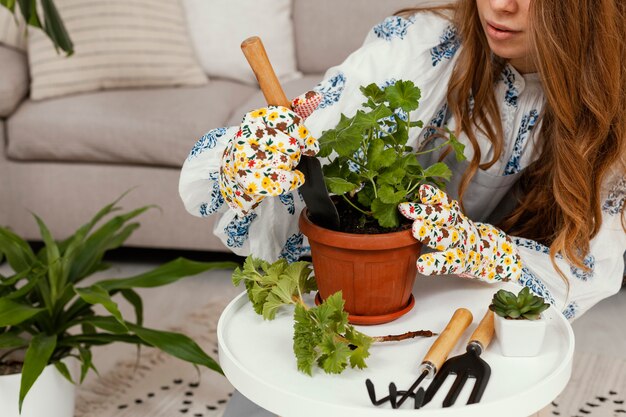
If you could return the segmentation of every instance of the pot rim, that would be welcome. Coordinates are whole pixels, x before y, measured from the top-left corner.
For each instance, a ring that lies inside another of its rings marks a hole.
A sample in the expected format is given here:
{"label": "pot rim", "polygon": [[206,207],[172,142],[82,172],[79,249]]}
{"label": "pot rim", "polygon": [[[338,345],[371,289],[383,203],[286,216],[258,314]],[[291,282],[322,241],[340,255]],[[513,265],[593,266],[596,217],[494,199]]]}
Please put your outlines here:
{"label": "pot rim", "polygon": [[369,249],[376,250],[397,248],[421,244],[417,239],[413,237],[411,229],[395,232],[376,234],[355,234],[335,231],[321,227],[313,223],[308,217],[308,212],[306,206],[300,214],[299,223],[300,231],[311,240],[323,244],[335,247],[354,249]]}

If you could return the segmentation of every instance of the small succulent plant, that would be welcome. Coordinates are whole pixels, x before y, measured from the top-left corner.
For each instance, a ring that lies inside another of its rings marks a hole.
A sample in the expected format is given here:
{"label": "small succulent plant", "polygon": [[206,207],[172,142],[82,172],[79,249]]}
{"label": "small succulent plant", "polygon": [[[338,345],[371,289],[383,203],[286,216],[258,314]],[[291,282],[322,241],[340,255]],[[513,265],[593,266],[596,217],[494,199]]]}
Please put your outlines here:
{"label": "small succulent plant", "polygon": [[551,306],[545,302],[543,297],[537,296],[531,293],[528,287],[524,287],[517,296],[513,293],[502,289],[495,293],[489,308],[501,317],[519,320],[525,319],[530,320],[535,320],[539,319],[541,313]]}

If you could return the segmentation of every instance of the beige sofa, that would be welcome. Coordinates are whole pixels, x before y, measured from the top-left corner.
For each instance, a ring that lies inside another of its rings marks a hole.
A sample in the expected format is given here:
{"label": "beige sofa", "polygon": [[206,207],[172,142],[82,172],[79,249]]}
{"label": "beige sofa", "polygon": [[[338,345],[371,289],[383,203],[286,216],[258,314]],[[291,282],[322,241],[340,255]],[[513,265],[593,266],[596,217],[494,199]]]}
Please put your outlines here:
{"label": "beige sofa", "polygon": [[[142,226],[127,242],[130,246],[221,251],[228,250],[211,234],[213,218],[202,219],[191,216],[184,210],[177,191],[179,169],[196,140],[212,128],[237,124],[244,113],[262,104],[263,100],[257,88],[224,79],[213,79],[204,87],[182,88],[111,90],[38,101],[28,100],[28,67],[26,55],[0,44],[0,224],[7,225],[27,239],[38,240],[38,229],[30,213],[35,212],[47,222],[55,236],[62,237],[72,232],[101,207],[129,189],[134,189],[121,202],[126,209],[156,203],[162,210],[151,210],[140,218]],[[353,50],[358,48],[367,32],[372,26],[398,9],[416,4],[420,0],[293,0],[293,14],[298,68],[305,76],[284,85],[287,95],[293,97],[316,85],[327,68],[339,63]]]}

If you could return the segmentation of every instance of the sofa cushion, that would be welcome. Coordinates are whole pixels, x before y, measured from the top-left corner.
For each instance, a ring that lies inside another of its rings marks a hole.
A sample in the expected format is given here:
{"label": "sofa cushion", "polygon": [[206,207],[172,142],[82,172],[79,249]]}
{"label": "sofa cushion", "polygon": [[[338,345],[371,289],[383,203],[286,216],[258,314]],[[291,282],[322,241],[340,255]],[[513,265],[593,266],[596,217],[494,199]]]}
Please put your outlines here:
{"label": "sofa cushion", "polygon": [[204,85],[208,82],[206,76],[197,62],[188,34],[184,12],[179,1],[164,0],[84,1],[68,0],[54,0],[74,44],[74,54],[69,58],[57,52],[48,37],[40,30],[31,31],[28,38],[28,51],[31,74],[31,98],[35,100],[103,89]]}
{"label": "sofa cushion", "polygon": [[[368,32],[373,26],[400,9],[424,5],[425,1],[405,0],[294,0],[294,20],[296,47],[296,54],[299,70],[305,73],[322,73],[327,69],[342,62],[350,53],[359,48]],[[443,0],[436,0],[427,4],[437,3],[441,4]]]}
{"label": "sofa cushion", "polygon": [[27,94],[28,90],[28,68],[25,54],[14,49],[8,48],[0,45],[0,74],[3,74],[0,78],[0,118],[8,117]]}
{"label": "sofa cushion", "polygon": [[223,126],[233,110],[259,89],[228,81],[215,79],[207,86],[190,88],[117,90],[54,99],[36,102],[27,100],[8,121],[8,154],[10,158],[20,160],[95,162],[179,167],[198,138],[212,128]]}
{"label": "sofa cushion", "polygon": [[[322,74],[318,74],[316,75],[307,75],[302,78],[290,81],[282,84],[284,90],[286,95],[289,99],[293,99],[299,95],[313,89],[322,79]],[[233,111],[227,125],[232,126],[240,124],[244,115],[250,111],[260,107],[266,106],[266,101],[262,93],[259,91],[244,102]]]}

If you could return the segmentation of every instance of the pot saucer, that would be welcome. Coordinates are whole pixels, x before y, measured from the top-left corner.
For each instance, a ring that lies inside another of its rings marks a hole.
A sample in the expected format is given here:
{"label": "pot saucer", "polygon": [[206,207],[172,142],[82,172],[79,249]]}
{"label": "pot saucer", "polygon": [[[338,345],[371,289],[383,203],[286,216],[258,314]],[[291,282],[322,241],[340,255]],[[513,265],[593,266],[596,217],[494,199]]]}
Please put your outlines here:
{"label": "pot saucer", "polygon": [[[400,310],[390,313],[379,315],[357,315],[349,314],[348,319],[351,325],[375,325],[390,322],[408,313],[415,305],[415,300],[413,294],[411,294],[408,301],[407,305]],[[318,291],[315,297],[315,304],[318,305],[322,303],[322,299]]]}

